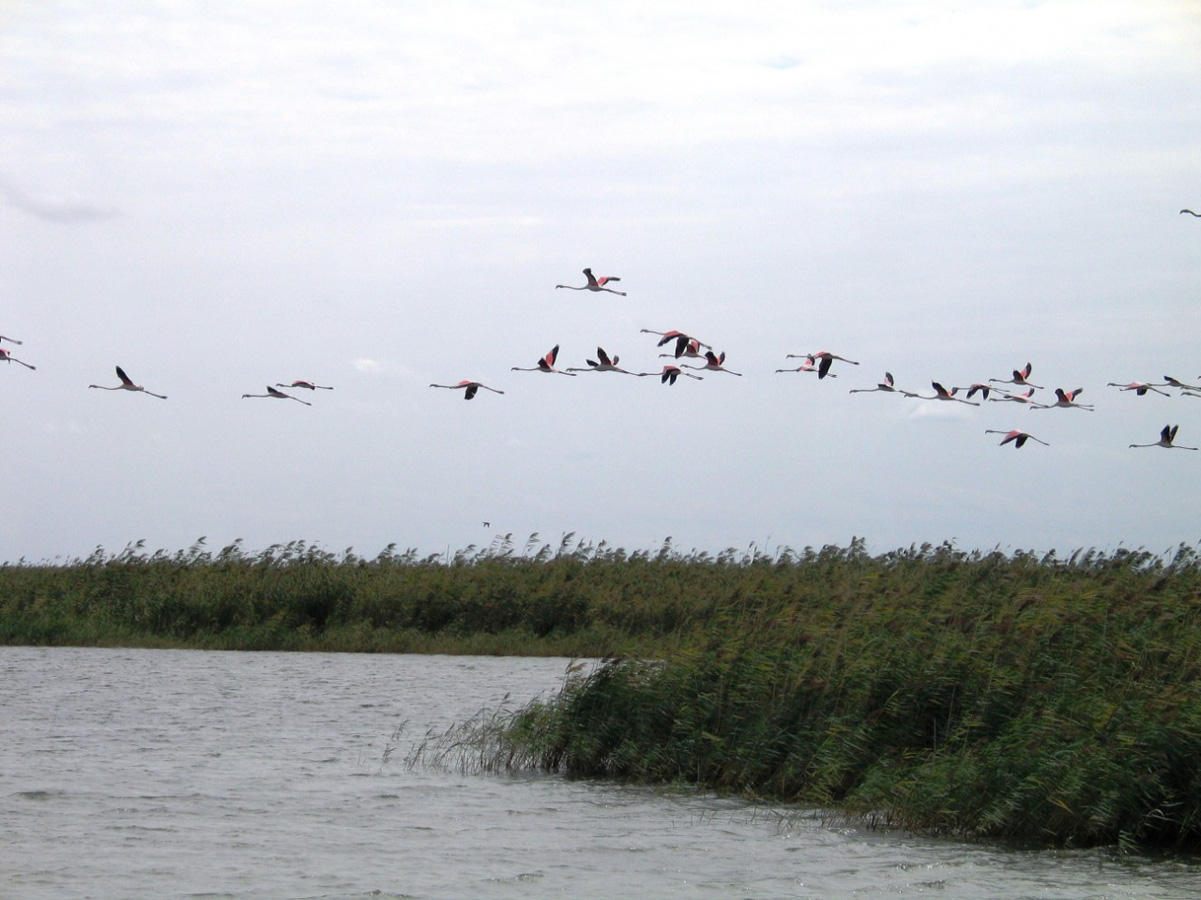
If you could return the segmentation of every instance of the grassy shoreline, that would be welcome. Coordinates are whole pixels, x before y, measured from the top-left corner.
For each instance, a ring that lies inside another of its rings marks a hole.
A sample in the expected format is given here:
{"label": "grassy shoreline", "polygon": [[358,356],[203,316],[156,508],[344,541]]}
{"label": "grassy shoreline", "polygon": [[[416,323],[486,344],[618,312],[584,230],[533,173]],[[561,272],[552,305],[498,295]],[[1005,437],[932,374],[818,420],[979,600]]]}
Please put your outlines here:
{"label": "grassy shoreline", "polygon": [[0,643],[589,656],[611,658],[603,667],[569,679],[560,695],[476,731],[472,751],[489,766],[698,786],[882,817],[900,826],[969,838],[1022,840],[1052,846],[1112,844],[1201,850],[1201,559],[1183,544],[1171,560],[1140,551],[1080,552],[1065,560],[1025,553],[964,553],[945,543],[870,556],[859,542],[819,550],[679,555],[667,544],[656,553],[634,553],[569,541],[555,549],[535,542],[519,555],[506,543],[445,558],[386,552],[373,559],[331,555],[297,542],[248,557],[237,544],[211,555],[200,545],[173,555],[132,549],[59,566],[0,566]]}

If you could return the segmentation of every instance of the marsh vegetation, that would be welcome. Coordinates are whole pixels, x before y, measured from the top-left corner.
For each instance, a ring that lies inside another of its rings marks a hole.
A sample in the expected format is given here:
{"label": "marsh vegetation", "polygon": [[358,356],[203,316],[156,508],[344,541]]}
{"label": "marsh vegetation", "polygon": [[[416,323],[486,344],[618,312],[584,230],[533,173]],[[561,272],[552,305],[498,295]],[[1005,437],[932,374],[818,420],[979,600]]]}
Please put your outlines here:
{"label": "marsh vegetation", "polygon": [[432,752],[476,768],[527,769],[655,783],[683,783],[838,809],[922,831],[1050,844],[1201,847],[1201,560],[1189,545],[1166,557],[1143,551],[1080,551],[1065,559],[1049,554],[961,551],[944,542],[871,556],[857,538],[844,548],[681,554],[670,546],[635,554],[566,537],[555,547],[533,536],[519,549],[508,541],[427,558],[389,548],[373,558],[328,553],[298,541],[249,555],[236,543],[211,554],[201,542],[186,551],[146,553],[141,545],[56,566],[21,564],[0,567],[0,642],[19,643],[576,655],[607,659],[570,675],[558,697],[465,726]]}

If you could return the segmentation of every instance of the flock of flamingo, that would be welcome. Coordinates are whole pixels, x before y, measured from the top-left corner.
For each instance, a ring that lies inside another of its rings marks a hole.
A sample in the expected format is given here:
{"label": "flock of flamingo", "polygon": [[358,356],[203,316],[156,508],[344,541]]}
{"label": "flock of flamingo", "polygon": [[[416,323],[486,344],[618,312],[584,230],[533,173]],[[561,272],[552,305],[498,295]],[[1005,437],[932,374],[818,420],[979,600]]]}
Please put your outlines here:
{"label": "flock of flamingo", "polygon": [[[267,385],[265,394],[243,393],[241,398],[260,398],[287,399],[311,406],[311,403],[279,390],[280,387],[300,388],[314,391],[319,390],[333,390],[332,386],[318,385],[306,380],[295,380],[289,383],[278,383],[274,386]],[[126,373],[121,366],[117,365],[115,370],[119,383],[115,385],[88,384],[88,388],[101,390],[139,392],[160,399],[167,399],[166,395],[154,392],[134,382]],[[36,366],[15,357],[6,348],[0,347],[0,361],[11,363],[15,362],[31,370],[36,370]],[[0,334],[0,342],[6,341],[13,344],[22,345],[22,341]]]}
{"label": "flock of flamingo", "polygon": [[[640,333],[657,335],[659,348],[670,345],[674,351],[658,355],[674,359],[657,372],[635,372],[618,366],[619,357],[597,347],[597,359],[586,359],[587,367],[556,368],[560,347],[556,344],[530,367],[513,366],[512,371],[574,376],[586,372],[613,372],[636,377],[659,377],[661,384],[674,385],[680,376],[703,381],[703,377],[684,369],[743,375],[724,366],[726,356],[698,338],[679,330],[659,331],[643,328]],[[1010,378],[991,378],[986,382],[975,382],[965,387],[953,386],[948,389],[938,382],[932,382],[933,395],[924,395],[898,388],[890,371],[874,388],[852,388],[849,393],[881,392],[894,393],[906,398],[960,403],[978,407],[983,401],[1020,403],[1032,410],[1070,408],[1092,411],[1095,406],[1079,402],[1083,389],[1054,388],[1055,401],[1043,403],[1034,399],[1035,391],[1045,389],[1031,382],[1032,365],[1028,361],[1023,368],[1013,370]],[[838,377],[831,370],[835,361],[857,366],[860,362],[823,350],[799,354],[787,354],[786,358],[804,360],[796,367],[775,369],[775,373],[810,373],[821,379]],[[1150,392],[1171,397],[1163,388],[1172,388],[1181,396],[1201,398],[1201,375],[1194,385],[1165,374],[1163,383],[1137,382],[1121,383],[1111,382],[1106,385],[1143,396]],[[584,268],[586,283],[579,286],[559,284],[555,288],[628,295],[608,285],[622,280],[615,276],[596,277],[590,268]],[[470,378],[452,384],[430,383],[431,388],[462,390],[467,401],[473,399],[481,389],[500,394],[505,392]],[[986,429],[985,434],[1002,434],[1001,446],[1012,443],[1015,448],[1021,448],[1029,441],[1051,446],[1027,431]],[[1174,443],[1179,425],[1164,425],[1159,441],[1145,444],[1130,443],[1129,447],[1160,447],[1170,449],[1201,450]],[[702,365],[690,365],[680,359],[704,360]],[[1024,387],[1025,392],[1017,393],[1001,385]],[[1186,209],[1181,211],[1201,218],[1201,214]]]}
{"label": "flock of flamingo", "polygon": [[[556,368],[560,347],[556,344],[530,367],[513,366],[511,371],[576,376],[583,372],[611,372],[637,377],[659,377],[660,383],[673,386],[680,377],[701,380],[705,377],[684,369],[742,375],[724,366],[726,355],[696,337],[679,330],[658,331],[644,328],[640,332],[658,336],[657,347],[670,346],[671,351],[658,354],[671,360],[657,372],[635,372],[619,367],[619,357],[597,347],[596,359],[586,358],[587,367]],[[992,378],[963,387],[931,382],[933,395],[925,395],[897,388],[891,371],[873,388],[851,388],[849,394],[877,392],[894,393],[906,398],[980,406],[982,402],[1012,402],[1025,405],[1031,410],[1068,408],[1092,411],[1095,406],[1078,402],[1083,389],[1054,388],[1055,401],[1042,403],[1034,399],[1035,391],[1045,389],[1031,382],[1032,365],[1028,361],[1023,368],[1013,370],[1010,378]],[[860,362],[823,350],[786,355],[786,359],[804,360],[798,366],[775,369],[775,373],[803,373],[815,375],[818,380],[839,377],[832,370],[835,361],[857,366]],[[1161,383],[1140,382],[1106,384],[1142,397],[1150,393],[1173,396],[1163,388],[1173,389],[1178,396],[1201,398],[1201,375],[1195,385],[1165,374]],[[314,391],[334,388],[299,379],[265,386],[266,394],[242,393],[242,398],[286,399],[310,406],[310,402],[279,389],[288,388]],[[595,276],[590,268],[584,268],[585,285],[555,284],[556,289],[610,293],[625,297],[627,293],[608,286],[621,280],[615,276]],[[120,383],[113,385],[89,384],[91,389],[138,392],[160,399],[168,398],[134,382],[119,365],[114,368]],[[481,389],[502,395],[506,392],[476,380],[465,379],[453,384],[430,383],[429,387],[462,391],[465,400],[472,400]],[[1159,440],[1145,444],[1131,443],[1130,448],[1153,447],[1201,451],[1197,448],[1174,443],[1179,425],[1164,425]],[[1021,448],[1029,441],[1051,446],[1027,431],[986,429],[985,434],[1003,434],[1000,444]],[[0,345],[0,360],[35,370],[35,366],[13,356],[10,351]],[[0,334],[0,341],[19,345],[23,342]],[[1184,208],[1179,212],[1201,218],[1201,214]],[[681,359],[704,360],[701,365],[691,365]],[[1003,385],[1026,388],[1018,394]]]}

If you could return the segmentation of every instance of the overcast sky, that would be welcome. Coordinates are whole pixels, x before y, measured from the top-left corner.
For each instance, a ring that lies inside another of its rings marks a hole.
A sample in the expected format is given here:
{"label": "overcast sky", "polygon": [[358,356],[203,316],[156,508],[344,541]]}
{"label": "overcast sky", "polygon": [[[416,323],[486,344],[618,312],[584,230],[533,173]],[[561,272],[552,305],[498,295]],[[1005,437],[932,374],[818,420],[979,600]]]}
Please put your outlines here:
{"label": "overcast sky", "polygon": [[[1130,448],[1179,423],[1178,444],[1201,446],[1201,398],[1121,393],[1106,382],[1201,380],[1201,221],[1178,211],[1201,208],[1201,6],[1194,2],[779,3],[609,2],[38,2],[0,7],[0,333],[25,343],[0,345],[38,370],[0,364],[4,422],[0,560],[60,560],[138,541],[174,552],[203,536],[214,550],[240,537],[250,550],[298,539],[371,557],[389,543],[435,552],[537,533],[556,546],[564,532],[637,550],[671,539],[680,551],[842,545],[862,535],[873,552],[948,539],[965,549],[1168,548],[1201,540],[1201,452]],[[600,345],[634,371],[659,371],[659,347],[642,329],[687,331],[726,354],[731,370],[669,385],[610,372],[565,376],[513,371],[560,345],[559,367],[583,366]],[[1083,389],[1095,412],[988,402],[979,407],[847,391],[874,386],[888,369],[911,392],[1006,377],[1029,360],[1036,385]],[[834,379],[774,372],[822,348],[861,362],[833,364]],[[240,398],[296,378],[335,386],[294,402]],[[629,295],[555,290],[556,283],[580,285],[587,265]],[[1026,429],[1052,446],[1000,447],[986,429]],[[168,400],[87,386],[116,384],[115,365]],[[505,391],[475,396],[427,387],[471,378]]]}

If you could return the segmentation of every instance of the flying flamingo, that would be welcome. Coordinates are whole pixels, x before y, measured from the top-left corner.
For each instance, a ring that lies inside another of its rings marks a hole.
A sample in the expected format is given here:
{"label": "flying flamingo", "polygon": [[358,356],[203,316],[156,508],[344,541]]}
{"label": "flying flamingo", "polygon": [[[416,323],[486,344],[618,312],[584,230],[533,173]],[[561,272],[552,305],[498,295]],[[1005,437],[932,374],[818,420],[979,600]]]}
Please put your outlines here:
{"label": "flying flamingo", "polygon": [[1015,448],[1021,448],[1027,440],[1033,440],[1045,446],[1051,446],[1046,442],[1041,440],[1028,433],[1017,430],[1013,430],[1006,432],[998,430],[988,429],[984,433],[1002,434],[1006,435],[998,445],[1002,446],[1010,442],[1014,443]]}
{"label": "flying flamingo", "polygon": [[12,356],[6,349],[0,348],[0,360],[7,362],[16,362],[23,366],[32,370],[36,370],[36,367]]}
{"label": "flying flamingo", "polygon": [[639,333],[649,333],[661,336],[657,346],[661,347],[670,342],[675,341],[675,358],[680,358],[681,356],[700,357],[699,348],[712,349],[711,346],[683,332],[676,330],[671,330],[663,332],[642,328]]}
{"label": "flying flamingo", "polygon": [[96,388],[106,390],[124,390],[136,392],[142,392],[148,395],[161,399],[166,399],[166,396],[154,393],[147,390],[142,386],[136,384],[130,379],[119,365],[115,367],[116,373],[122,384],[113,387],[90,384],[88,388]]}
{"label": "flying flamingo", "polygon": [[[774,370],[778,373],[790,373],[794,372],[805,373],[812,373],[817,374],[818,369],[811,358],[806,357],[804,362],[800,366],[793,368],[786,368]],[[829,377],[837,377],[837,375],[831,373]]]}
{"label": "flying flamingo", "polygon": [[954,388],[949,391],[938,382],[931,382],[932,386],[935,391],[934,395],[929,397],[916,394],[906,394],[909,396],[919,399],[949,401],[960,402],[968,405],[979,406],[978,402],[967,400],[953,396],[960,389]]}
{"label": "flying flamingo", "polygon": [[892,374],[886,371],[884,381],[877,384],[876,388],[868,389],[851,389],[848,393],[867,392],[896,392],[908,397],[915,396],[909,392],[895,388],[894,381]]}
{"label": "flying flamingo", "polygon": [[1171,376],[1164,375],[1165,381],[1168,385],[1184,390],[1197,390],[1200,386],[1187,384]]}
{"label": "flying flamingo", "polygon": [[609,371],[640,376],[654,373],[634,373],[617,366],[619,358],[616,354],[610,358],[603,348],[597,346],[597,352],[598,360],[586,359],[588,368],[568,368],[564,371],[568,373],[596,371],[600,372]]}
{"label": "flying flamingo", "polygon": [[1016,385],[1042,389],[1042,386],[1035,385],[1027,381],[1032,370],[1031,362],[1027,362],[1024,368],[1020,370],[1017,369],[1013,370],[1012,378],[1007,380],[997,379],[989,379],[990,382],[1001,384],[1014,384]]}
{"label": "flying flamingo", "polygon": [[1145,396],[1149,390],[1165,396],[1171,396],[1164,391],[1157,389],[1161,386],[1148,383],[1134,382],[1123,384],[1110,382],[1106,386],[1116,386],[1122,391],[1135,391],[1138,396]]}
{"label": "flying flamingo", "polygon": [[1186,208],[1180,210],[1180,214],[1189,214],[1195,217],[1201,218],[1201,213],[1198,213],[1190,209]]}
{"label": "flying flamingo", "polygon": [[1065,391],[1061,388],[1056,388],[1055,393],[1057,397],[1056,403],[1052,404],[1031,404],[1031,409],[1068,408],[1078,408],[1093,412],[1094,407],[1090,405],[1079,404],[1074,402],[1076,397],[1083,393],[1083,388],[1078,388],[1069,392]]}
{"label": "flying flamingo", "polygon": [[0,335],[0,341],[7,341],[14,344],[21,345],[23,342],[19,340],[15,339],[2,335]]}
{"label": "flying flamingo", "polygon": [[1131,444],[1128,446],[1132,448],[1139,447],[1152,447],[1157,446],[1169,449],[1181,449],[1197,451],[1201,448],[1173,444],[1179,425],[1165,425],[1161,432],[1161,436],[1159,441],[1153,443],[1143,444]]}
{"label": "flying flamingo", "polygon": [[[966,389],[966,398],[971,399],[976,393],[980,393],[983,400],[988,400],[990,391],[995,390],[989,384],[979,383],[973,383]],[[962,388],[954,387],[951,390],[952,395]]]}
{"label": "flying flamingo", "polygon": [[808,360],[812,363],[818,362],[818,375],[819,379],[826,377],[834,360],[839,360],[854,365],[860,365],[857,361],[850,360],[823,350],[814,353],[802,354],[787,354],[785,358],[804,358]]}
{"label": "flying flamingo", "polygon": [[280,391],[269,385],[266,388],[267,394],[254,394],[244,393],[241,398],[262,398],[285,399],[291,399],[311,407],[311,403]]}
{"label": "flying flamingo", "polygon": [[682,357],[689,358],[704,358],[701,349],[702,345],[697,339],[689,339],[681,338],[677,340],[675,353],[662,353],[658,355],[661,357],[673,357],[677,359]]}
{"label": "flying flamingo", "polygon": [[575,377],[575,373],[559,370],[554,367],[559,351],[559,345],[555,345],[545,356],[539,359],[535,367],[531,368],[512,367],[511,371],[534,371],[546,373],[563,374]]}
{"label": "flying flamingo", "polygon": [[1032,387],[1022,394],[1003,394],[998,397],[994,397],[990,398],[991,402],[1003,402],[1008,401],[1029,404],[1034,402],[1032,399],[1034,392],[1034,388]]}
{"label": "flying flamingo", "polygon": [[664,366],[660,376],[661,383],[668,383],[673,386],[680,375],[698,380],[703,380],[703,376],[695,375],[687,372],[683,372],[680,367],[668,364]]}
{"label": "flying flamingo", "polygon": [[583,286],[573,286],[560,284],[556,285],[556,289],[587,290],[595,292],[601,291],[605,291],[619,295],[626,296],[625,292],[612,289],[605,286],[610,282],[620,281],[620,278],[613,276],[603,276],[599,278],[595,277],[590,268],[584,268],[583,273],[587,279],[587,284]]}
{"label": "flying flamingo", "polygon": [[323,389],[332,390],[333,386],[326,386],[318,385],[309,381],[303,380],[295,380],[289,384],[281,383],[276,383],[276,387],[287,387],[308,389],[310,390]]}
{"label": "flying flamingo", "polygon": [[473,399],[480,388],[504,395],[505,391],[492,388],[479,382],[470,380],[463,380],[453,385],[432,384],[428,385],[433,388],[460,389],[465,390],[464,399],[469,400]]}
{"label": "flying flamingo", "polygon": [[706,364],[702,366],[692,366],[685,364],[681,364],[686,368],[701,370],[716,371],[726,372],[741,377],[742,373],[735,372],[724,367],[723,365],[726,355],[724,351],[719,355],[710,350],[705,353]]}

